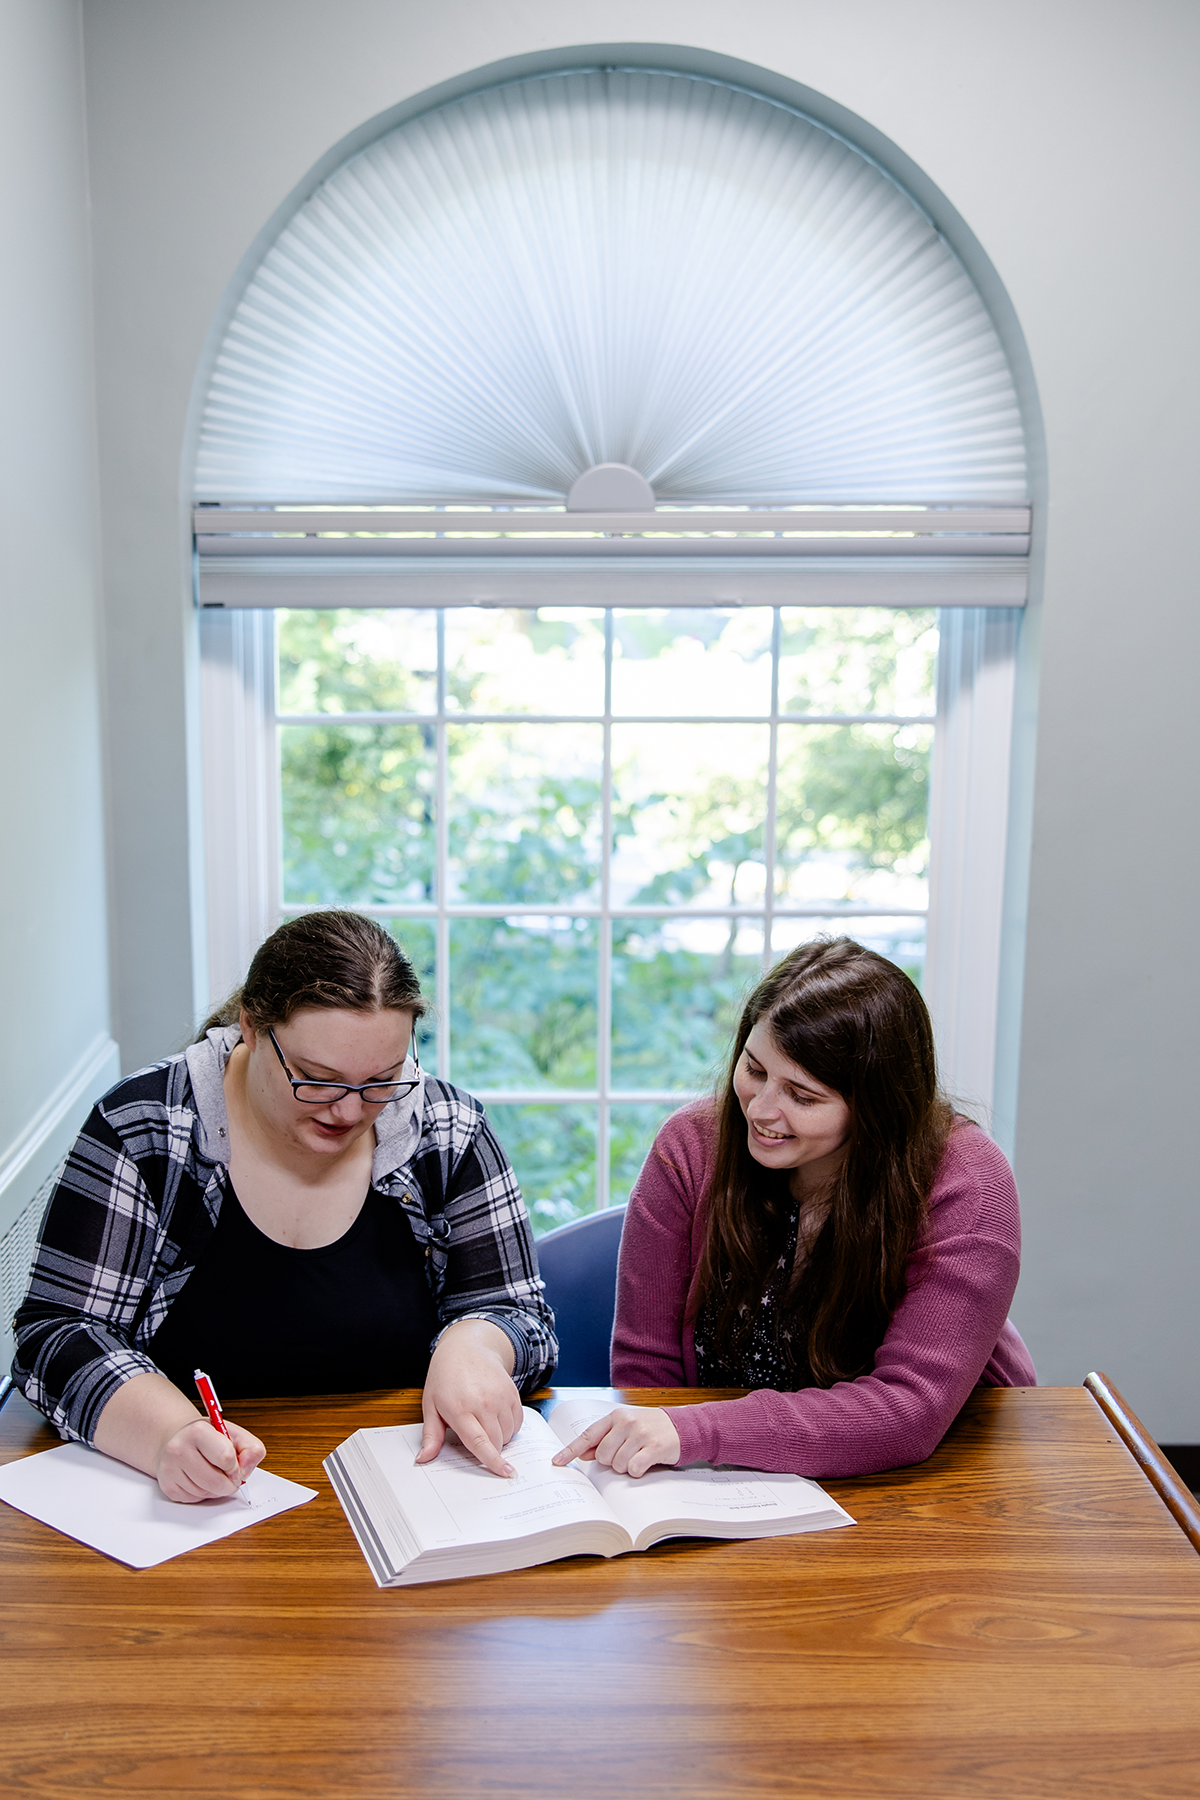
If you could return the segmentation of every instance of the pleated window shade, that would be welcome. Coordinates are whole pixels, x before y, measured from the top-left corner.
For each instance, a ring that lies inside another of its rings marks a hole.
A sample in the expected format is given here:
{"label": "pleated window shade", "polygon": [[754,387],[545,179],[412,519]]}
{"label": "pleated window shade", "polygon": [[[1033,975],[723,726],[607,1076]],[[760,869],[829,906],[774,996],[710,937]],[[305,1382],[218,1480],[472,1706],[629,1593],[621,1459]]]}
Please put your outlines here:
{"label": "pleated window shade", "polygon": [[577,476],[597,463],[625,463],[646,477],[658,502],[779,505],[850,503],[1018,504],[1026,499],[1025,445],[1011,372],[988,312],[960,261],[908,195],[856,149],[785,106],[707,78],[632,70],[587,70],[521,80],[456,100],[398,127],[334,172],[290,220],[247,285],[216,359],[204,412],[196,472],[196,499],[228,503],[562,502]]}

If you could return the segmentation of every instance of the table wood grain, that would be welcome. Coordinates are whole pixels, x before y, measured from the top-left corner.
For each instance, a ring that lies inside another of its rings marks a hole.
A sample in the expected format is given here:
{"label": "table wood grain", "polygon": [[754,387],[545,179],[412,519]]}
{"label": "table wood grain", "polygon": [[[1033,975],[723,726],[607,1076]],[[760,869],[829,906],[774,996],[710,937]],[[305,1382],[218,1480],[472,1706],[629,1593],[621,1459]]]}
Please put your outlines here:
{"label": "table wood grain", "polygon": [[[1200,1790],[1200,1560],[1088,1394],[1082,1389],[978,1390],[936,1454],[920,1467],[825,1485],[859,1520],[857,1528],[760,1543],[674,1543],[612,1562],[582,1558],[513,1574],[400,1591],[377,1590],[321,1468],[321,1457],[358,1427],[418,1417],[415,1393],[244,1403],[230,1411],[268,1441],[270,1468],[320,1490],[310,1504],[154,1569],[135,1573],[0,1505],[0,1790],[5,1796],[275,1800],[380,1800],[386,1796],[698,1799],[937,1796],[937,1800],[1192,1800]],[[0,1415],[0,1459],[58,1441],[19,1396]]]}

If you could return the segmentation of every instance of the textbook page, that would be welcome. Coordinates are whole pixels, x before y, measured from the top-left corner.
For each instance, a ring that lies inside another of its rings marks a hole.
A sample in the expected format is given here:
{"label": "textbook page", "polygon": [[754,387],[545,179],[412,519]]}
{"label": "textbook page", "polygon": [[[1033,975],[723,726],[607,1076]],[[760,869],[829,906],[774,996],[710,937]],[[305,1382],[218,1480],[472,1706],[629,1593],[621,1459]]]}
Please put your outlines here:
{"label": "textbook page", "polygon": [[[629,1477],[592,1462],[572,1465],[580,1468],[633,1538],[635,1549],[643,1549],[665,1535],[756,1537],[793,1534],[855,1523],[854,1519],[814,1482],[800,1476],[701,1465],[655,1467],[640,1477]],[[548,1424],[564,1445],[614,1406],[610,1397],[578,1394],[554,1407]]]}
{"label": "textbook page", "polygon": [[498,1478],[458,1446],[447,1441],[434,1461],[417,1466],[415,1459],[423,1437],[421,1425],[366,1428],[359,1434],[385,1483],[403,1503],[404,1521],[422,1552],[510,1542],[560,1526],[602,1524],[612,1530],[613,1518],[579,1467],[555,1468],[551,1459],[561,1445],[539,1414],[527,1407],[521,1431],[505,1445],[505,1457],[518,1473],[511,1479]]}
{"label": "textbook page", "polygon": [[74,1539],[134,1568],[148,1568],[309,1501],[317,1492],[258,1468],[249,1476],[239,1497],[188,1504],[167,1501],[155,1479],[85,1446],[73,1443],[16,1460],[0,1468],[0,1500]]}

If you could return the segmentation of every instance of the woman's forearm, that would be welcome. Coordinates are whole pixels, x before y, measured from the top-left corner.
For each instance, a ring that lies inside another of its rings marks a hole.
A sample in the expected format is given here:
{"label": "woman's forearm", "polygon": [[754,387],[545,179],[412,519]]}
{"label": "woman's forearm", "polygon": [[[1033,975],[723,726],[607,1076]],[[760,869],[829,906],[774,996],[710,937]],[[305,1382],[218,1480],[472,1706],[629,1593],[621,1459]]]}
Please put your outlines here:
{"label": "woman's forearm", "polygon": [[95,1430],[94,1443],[97,1450],[155,1477],[164,1448],[175,1433],[202,1416],[195,1405],[161,1373],[146,1372],[135,1376],[121,1385],[104,1407]]}
{"label": "woman's forearm", "polygon": [[511,1377],[515,1367],[515,1350],[509,1335],[492,1321],[474,1317],[466,1317],[454,1321],[440,1335],[437,1345],[451,1344],[456,1349],[489,1351],[499,1358],[506,1373]]}

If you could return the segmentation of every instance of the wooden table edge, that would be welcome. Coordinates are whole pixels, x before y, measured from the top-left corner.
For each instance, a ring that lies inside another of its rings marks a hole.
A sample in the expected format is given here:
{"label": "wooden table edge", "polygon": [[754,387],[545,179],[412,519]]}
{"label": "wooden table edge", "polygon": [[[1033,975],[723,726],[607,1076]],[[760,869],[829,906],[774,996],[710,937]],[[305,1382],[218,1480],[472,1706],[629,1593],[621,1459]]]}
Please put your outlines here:
{"label": "wooden table edge", "polygon": [[1200,1553],[1200,1509],[1195,1498],[1166,1459],[1155,1441],[1119,1391],[1104,1373],[1094,1370],[1086,1376],[1083,1385],[1093,1398],[1197,1552]]}

